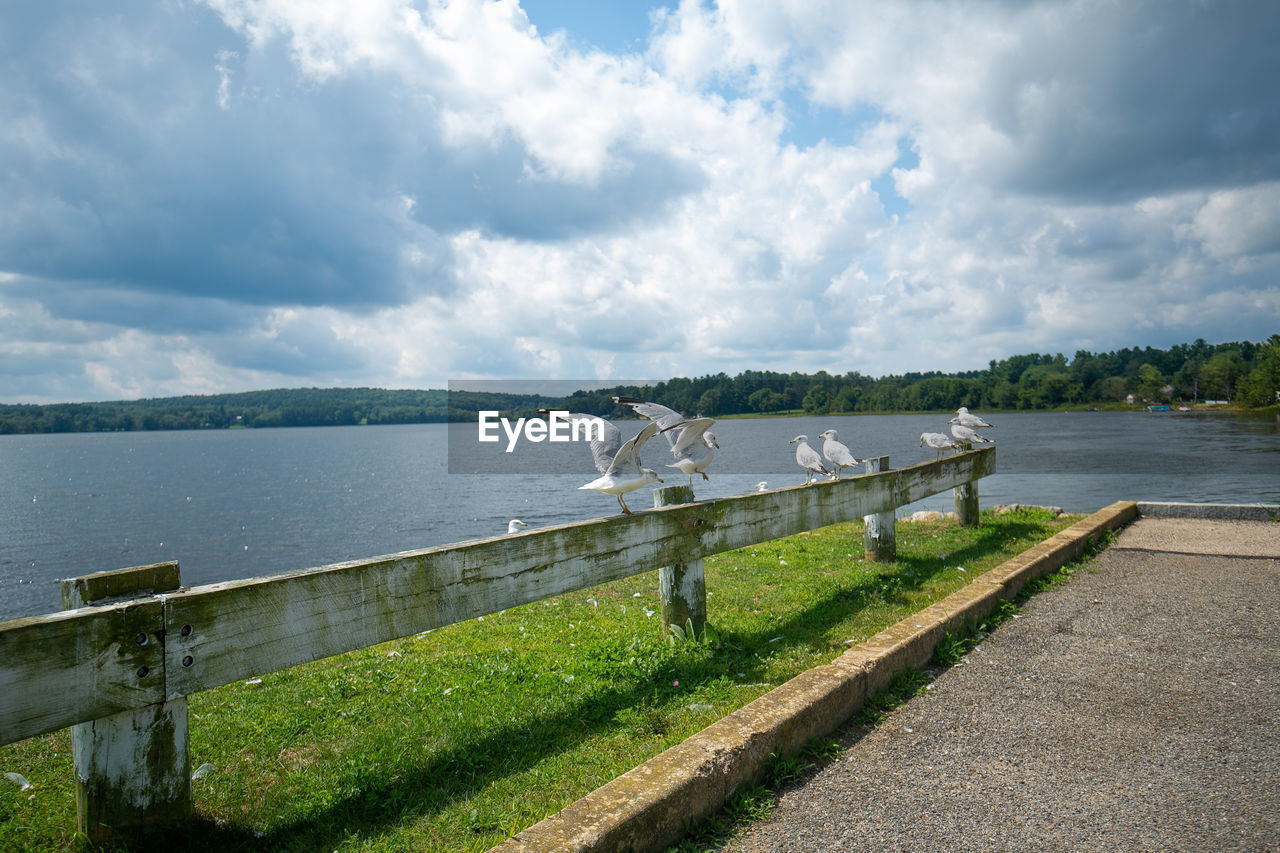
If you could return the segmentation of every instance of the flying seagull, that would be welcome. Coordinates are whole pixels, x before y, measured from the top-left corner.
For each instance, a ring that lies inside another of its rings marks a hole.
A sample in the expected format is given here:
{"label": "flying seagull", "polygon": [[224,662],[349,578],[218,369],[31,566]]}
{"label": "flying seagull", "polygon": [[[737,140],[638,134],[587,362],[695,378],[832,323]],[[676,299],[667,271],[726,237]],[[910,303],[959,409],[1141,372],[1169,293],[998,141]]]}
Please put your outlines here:
{"label": "flying seagull", "polygon": [[989,443],[995,444],[994,442],[970,428],[959,424],[955,424],[951,426],[951,434],[955,440],[963,449],[970,450],[974,444]]}
{"label": "flying seagull", "polygon": [[920,446],[927,446],[936,450],[936,459],[940,459],[944,451],[948,449],[959,450],[959,445],[945,434],[939,433],[927,432],[921,434],[920,441]]}
{"label": "flying seagull", "polygon": [[572,422],[583,418],[603,423],[603,437],[594,439],[589,444],[595,466],[602,476],[579,487],[580,491],[589,489],[615,495],[624,514],[632,513],[623,500],[623,495],[654,482],[663,482],[654,470],[641,467],[639,452],[643,444],[659,431],[658,423],[651,422],[644,427],[638,435],[625,443],[621,442],[621,432],[615,425],[596,416],[569,412],[566,417]]}
{"label": "flying seagull", "polygon": [[956,424],[973,429],[994,427],[979,416],[971,414],[966,407],[961,406],[957,411],[956,417],[948,421],[949,424]]}
{"label": "flying seagull", "polygon": [[806,435],[800,434],[789,442],[797,445],[795,456],[797,464],[806,471],[806,485],[811,483],[814,473],[831,474],[831,471],[824,466],[822,459],[818,452],[808,445]]}
{"label": "flying seagull", "polygon": [[835,478],[839,477],[841,468],[854,466],[864,461],[853,456],[848,447],[837,440],[837,430],[829,429],[820,434],[824,441],[822,448],[822,455],[831,463],[835,470]]}
{"label": "flying seagull", "polygon": [[700,418],[686,419],[677,412],[663,405],[623,396],[614,396],[612,402],[629,406],[638,414],[656,423],[666,438],[675,462],[666,466],[678,469],[687,475],[691,487],[694,473],[701,474],[704,480],[710,480],[705,471],[712,461],[719,446],[716,437],[709,429],[716,421],[711,418]]}

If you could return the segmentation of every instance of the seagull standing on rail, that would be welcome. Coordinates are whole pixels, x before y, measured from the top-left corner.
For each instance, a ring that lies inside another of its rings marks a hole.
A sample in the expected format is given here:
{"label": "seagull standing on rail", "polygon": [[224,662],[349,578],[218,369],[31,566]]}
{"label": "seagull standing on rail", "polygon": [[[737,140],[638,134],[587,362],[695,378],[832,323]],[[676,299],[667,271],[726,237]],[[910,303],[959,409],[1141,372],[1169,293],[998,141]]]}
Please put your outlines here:
{"label": "seagull standing on rail", "polygon": [[854,457],[848,447],[837,440],[837,431],[829,428],[818,436],[824,439],[822,447],[822,454],[835,470],[835,478],[839,478],[841,467],[852,467],[866,461]]}
{"label": "seagull standing on rail", "polygon": [[965,450],[970,450],[974,444],[990,443],[994,445],[994,442],[977,432],[973,429],[959,424],[953,424],[951,427],[951,433],[956,442]]}
{"label": "seagull standing on rail", "polygon": [[654,470],[641,467],[639,455],[642,445],[660,430],[657,423],[651,421],[633,438],[625,443],[621,442],[621,432],[615,425],[595,416],[569,412],[567,417],[571,422],[580,419],[589,419],[600,422],[603,426],[603,437],[591,440],[589,444],[595,466],[602,476],[578,488],[582,490],[595,490],[615,496],[624,514],[633,514],[623,499],[623,495],[654,482],[663,482]]}
{"label": "seagull standing on rail", "polygon": [[716,421],[711,418],[700,418],[686,419],[676,411],[660,404],[644,401],[632,397],[616,396],[612,398],[614,404],[628,405],[638,414],[656,423],[666,438],[675,462],[666,466],[678,469],[687,475],[691,487],[694,473],[701,474],[704,480],[709,480],[706,471],[719,447],[716,437],[709,429]]}
{"label": "seagull standing on rail", "polygon": [[808,444],[806,435],[800,434],[789,442],[797,445],[795,456],[797,464],[806,472],[806,485],[810,484],[815,473],[829,474],[833,473],[823,465],[822,456]]}
{"label": "seagull standing on rail", "polygon": [[988,428],[993,427],[993,424],[988,423],[981,417],[970,413],[967,408],[962,406],[957,411],[956,417],[948,421],[949,424],[957,424],[971,429]]}
{"label": "seagull standing on rail", "polygon": [[920,441],[920,446],[927,446],[936,450],[936,455],[935,460],[940,459],[944,451],[948,449],[958,450],[959,446],[955,441],[941,433],[926,432],[921,434]]}

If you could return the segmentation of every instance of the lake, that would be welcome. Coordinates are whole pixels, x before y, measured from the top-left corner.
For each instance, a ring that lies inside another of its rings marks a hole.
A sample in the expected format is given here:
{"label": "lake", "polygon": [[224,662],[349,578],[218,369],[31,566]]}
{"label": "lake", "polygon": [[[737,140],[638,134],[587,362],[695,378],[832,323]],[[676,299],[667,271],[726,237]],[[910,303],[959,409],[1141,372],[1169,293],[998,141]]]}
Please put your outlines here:
{"label": "lake", "polygon": [[[596,476],[587,449],[578,443],[521,447],[520,465],[506,465],[501,445],[478,446],[472,424],[0,436],[0,620],[58,610],[58,578],[176,559],[186,586],[292,570],[505,533],[508,519],[521,518],[533,528],[616,513],[614,497],[576,489]],[[1211,414],[1082,412],[993,414],[998,473],[979,482],[979,502],[1049,504],[1084,513],[1121,499],[1245,503],[1280,503],[1280,426],[1275,417]],[[694,483],[699,499],[749,493],[762,480],[775,488],[804,482],[788,440],[802,432],[818,447],[817,433],[832,427],[859,456],[889,455],[894,466],[911,465],[935,456],[918,444],[921,431],[946,431],[942,415],[872,415],[836,417],[727,419],[714,427],[722,448],[710,469],[711,481]],[[682,482],[659,438],[646,445],[641,457],[670,484]],[[450,473],[450,451],[487,454],[482,474]],[[909,508],[951,510],[948,492]],[[628,497],[633,510],[653,505],[645,488]],[[642,422],[619,421],[624,437],[635,435]]]}

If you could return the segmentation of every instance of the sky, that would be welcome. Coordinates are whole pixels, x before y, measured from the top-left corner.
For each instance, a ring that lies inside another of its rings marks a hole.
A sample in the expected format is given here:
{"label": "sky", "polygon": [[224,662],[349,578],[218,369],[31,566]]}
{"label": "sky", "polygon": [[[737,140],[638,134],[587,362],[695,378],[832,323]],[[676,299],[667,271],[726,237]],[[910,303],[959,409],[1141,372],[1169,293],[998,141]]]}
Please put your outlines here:
{"label": "sky", "polygon": [[92,401],[293,387],[439,388],[461,379],[687,377],[754,370],[883,374],[981,369],[1013,354],[1265,339],[1280,329],[1280,5],[1266,0],[970,0],[731,0],[661,4],[575,0],[66,0],[0,4],[0,403]]}

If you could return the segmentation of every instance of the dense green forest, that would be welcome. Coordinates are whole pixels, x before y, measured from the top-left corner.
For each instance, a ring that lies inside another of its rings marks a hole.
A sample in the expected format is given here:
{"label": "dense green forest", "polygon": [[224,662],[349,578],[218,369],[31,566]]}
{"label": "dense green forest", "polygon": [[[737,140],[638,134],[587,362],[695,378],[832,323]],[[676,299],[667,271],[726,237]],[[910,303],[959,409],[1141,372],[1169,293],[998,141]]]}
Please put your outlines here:
{"label": "dense green forest", "polygon": [[802,411],[810,413],[952,411],[960,406],[988,410],[1039,410],[1073,406],[1126,404],[1132,394],[1133,404],[1223,401],[1252,408],[1277,405],[1280,388],[1280,337],[1278,333],[1264,343],[1236,342],[1211,345],[1202,340],[1162,350],[1149,347],[1096,354],[1081,350],[1069,361],[1064,355],[1028,354],[990,362],[988,369],[958,373],[911,373],[872,378],[853,371],[842,375],[746,371],[732,378],[723,373],[691,379],[678,377],[646,388],[620,387],[574,394],[563,400],[528,395],[359,388],[311,388],[109,402],[42,405],[0,405],[0,433],[16,433],[415,423],[474,420],[480,408],[523,416],[539,407],[556,405],[593,414],[621,414],[610,399],[613,394],[630,394],[661,403],[679,411],[714,416]]}
{"label": "dense green forest", "polygon": [[988,369],[958,373],[908,373],[875,379],[853,371],[842,375],[747,371],[731,378],[724,373],[695,379],[675,378],[651,388],[623,388],[577,393],[566,399],[566,407],[595,415],[613,412],[610,394],[641,396],[682,412],[711,416],[797,411],[815,414],[879,412],[952,411],[961,406],[991,410],[1042,410],[1073,406],[1124,404],[1132,394],[1134,404],[1221,401],[1252,408],[1276,405],[1280,382],[1280,333],[1264,343],[1236,342],[1211,345],[1202,340],[1164,350],[1128,348],[1099,355],[1080,349],[1070,361],[1063,354],[1027,354],[989,363]]}
{"label": "dense green forest", "polygon": [[43,405],[0,405],[0,434],[137,430],[200,429],[419,423],[474,420],[479,409],[495,409],[501,411],[530,410],[560,402],[558,398],[525,395],[424,390],[391,390],[368,388],[303,388],[92,403],[74,403]]}

